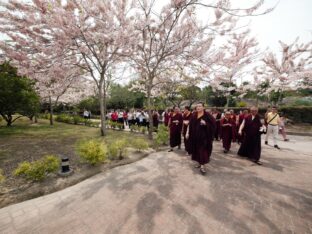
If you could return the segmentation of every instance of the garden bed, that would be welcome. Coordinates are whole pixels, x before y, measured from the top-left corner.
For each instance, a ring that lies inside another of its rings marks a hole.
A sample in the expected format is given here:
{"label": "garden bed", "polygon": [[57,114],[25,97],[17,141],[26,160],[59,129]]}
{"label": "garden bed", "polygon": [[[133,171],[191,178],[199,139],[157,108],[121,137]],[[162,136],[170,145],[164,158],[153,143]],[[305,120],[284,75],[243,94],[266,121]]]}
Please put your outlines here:
{"label": "garden bed", "polygon": [[[128,156],[125,159],[108,161],[97,166],[91,166],[81,161],[76,152],[76,146],[79,141],[83,139],[97,139],[102,140],[99,129],[85,126],[56,123],[55,126],[49,126],[47,120],[39,120],[39,124],[31,124],[26,118],[19,120],[11,129],[0,125],[0,167],[3,171],[6,178],[5,182],[0,185],[0,208],[11,204],[16,203],[46,194],[57,191],[77,183],[98,173],[109,169],[113,167],[133,162],[140,159],[148,154],[148,151],[138,152],[134,151],[130,151]],[[19,177],[13,176],[13,172],[20,162],[27,161],[33,161],[39,159],[48,154],[51,154],[68,157],[70,161],[70,167],[75,171],[70,177],[61,177],[56,174],[51,174],[44,180],[40,182],[32,182]],[[118,139],[122,139],[130,142],[137,138],[149,140],[143,136],[122,131],[108,131],[107,136],[103,139],[109,144]]]}

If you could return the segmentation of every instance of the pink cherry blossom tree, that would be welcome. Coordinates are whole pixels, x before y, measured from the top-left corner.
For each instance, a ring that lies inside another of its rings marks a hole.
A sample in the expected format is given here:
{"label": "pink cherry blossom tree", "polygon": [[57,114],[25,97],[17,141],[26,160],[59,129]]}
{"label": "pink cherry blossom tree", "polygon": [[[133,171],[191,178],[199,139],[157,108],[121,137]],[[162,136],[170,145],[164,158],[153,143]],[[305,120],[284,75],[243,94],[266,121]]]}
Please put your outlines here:
{"label": "pink cherry blossom tree", "polygon": [[[227,41],[221,48],[224,52],[224,56],[222,60],[218,69],[216,69],[215,76],[215,80],[214,85],[219,86],[222,84],[225,95],[227,99],[226,105],[228,108],[232,90],[233,91],[239,91],[237,88],[238,83],[243,84],[243,77],[253,72],[251,64],[255,63],[259,53],[257,47],[258,43],[255,38],[250,36],[250,31],[248,30],[240,33],[234,33],[230,35]],[[244,89],[240,89],[241,92]]]}
{"label": "pink cherry blossom tree", "polygon": [[[38,58],[41,55],[50,55],[54,57],[60,57],[66,60],[76,61],[72,64],[88,73],[94,81],[97,87],[100,104],[101,118],[101,134],[105,135],[105,117],[107,92],[110,77],[109,72],[113,70],[115,65],[121,61],[122,56],[126,51],[131,39],[135,39],[131,33],[131,10],[134,6],[130,0],[114,0],[110,1],[94,0],[86,1],[82,0],[70,1],[36,0],[32,0],[22,3],[17,0],[10,0],[2,5],[5,10],[0,12],[0,32],[6,35],[11,40],[0,44],[0,48],[7,52],[5,56],[20,63],[21,71],[27,73],[30,68],[23,61],[32,59],[28,55],[36,53]],[[8,51],[7,47],[16,48]]]}
{"label": "pink cherry blossom tree", "polygon": [[288,89],[297,89],[306,85],[312,82],[312,41],[307,43],[299,43],[299,37],[293,43],[289,44],[279,41],[281,48],[281,55],[277,55],[272,52],[268,52],[263,59],[264,66],[264,78],[269,81],[270,87],[267,91],[271,91],[273,90],[282,92]]}

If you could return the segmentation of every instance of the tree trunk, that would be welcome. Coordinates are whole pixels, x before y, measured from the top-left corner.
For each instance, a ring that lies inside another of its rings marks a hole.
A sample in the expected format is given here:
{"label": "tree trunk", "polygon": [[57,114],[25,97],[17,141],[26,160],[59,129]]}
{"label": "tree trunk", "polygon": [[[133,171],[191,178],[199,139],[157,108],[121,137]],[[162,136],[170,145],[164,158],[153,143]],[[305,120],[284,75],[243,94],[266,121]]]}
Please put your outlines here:
{"label": "tree trunk", "polygon": [[103,86],[103,82],[100,82],[99,89],[99,98],[100,108],[101,124],[101,136],[105,136],[105,114],[104,101]]}
{"label": "tree trunk", "polygon": [[149,126],[148,133],[148,137],[151,141],[153,138],[153,134],[152,136],[153,130],[153,122],[151,106],[151,93],[152,81],[154,81],[150,78],[149,77],[149,81],[147,89],[147,104],[149,119]]}
{"label": "tree trunk", "polygon": [[230,96],[227,96],[226,99],[227,100],[226,105],[227,109],[229,106],[230,100]]}
{"label": "tree trunk", "polygon": [[50,125],[51,125],[55,124],[53,122],[53,108],[51,96],[49,96],[49,100],[50,110]]}
{"label": "tree trunk", "polygon": [[38,123],[37,113],[36,115],[35,113],[35,117],[34,115],[35,119],[34,122],[37,123]]}
{"label": "tree trunk", "polygon": [[8,114],[8,117],[6,119],[7,123],[7,127],[11,127],[12,125],[12,120],[13,118],[11,114]]}

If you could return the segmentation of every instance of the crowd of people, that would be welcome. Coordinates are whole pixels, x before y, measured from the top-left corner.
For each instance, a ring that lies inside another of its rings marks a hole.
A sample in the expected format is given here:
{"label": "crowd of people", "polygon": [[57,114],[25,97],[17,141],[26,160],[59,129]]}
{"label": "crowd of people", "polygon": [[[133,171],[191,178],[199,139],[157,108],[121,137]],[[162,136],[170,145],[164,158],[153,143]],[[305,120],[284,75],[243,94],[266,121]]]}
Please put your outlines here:
{"label": "crowd of people", "polygon": [[183,136],[185,148],[188,155],[191,155],[192,160],[196,162],[195,167],[200,169],[203,174],[206,173],[205,165],[209,163],[214,141],[222,140],[223,151],[225,154],[230,152],[232,142],[237,142],[240,146],[237,155],[244,157],[259,165],[263,165],[260,161],[261,151],[261,134],[266,133],[265,144],[268,144],[268,139],[272,133],[273,139],[274,147],[280,149],[277,143],[277,136],[279,131],[281,132],[285,141],[289,141],[286,136],[284,118],[279,116],[276,106],[269,108],[262,122],[258,113],[258,108],[254,107],[240,111],[240,114],[235,114],[233,110],[226,110],[222,113],[215,109],[209,110],[205,110],[203,103],[199,103],[192,112],[188,106],[184,108],[183,112],[177,107],[164,112],[163,117],[164,124],[169,127],[170,135],[170,148],[169,152],[174,150],[174,147],[181,148],[181,136]]}
{"label": "crowd of people", "polygon": [[[111,121],[120,123],[130,127],[132,125],[136,125],[145,127],[149,128],[149,116],[146,110],[136,109],[134,109],[129,111],[127,110],[112,110],[107,113],[106,118],[107,120],[111,120]],[[152,116],[153,126],[157,131],[160,120],[160,116],[159,113],[155,110],[153,111],[152,112]]]}

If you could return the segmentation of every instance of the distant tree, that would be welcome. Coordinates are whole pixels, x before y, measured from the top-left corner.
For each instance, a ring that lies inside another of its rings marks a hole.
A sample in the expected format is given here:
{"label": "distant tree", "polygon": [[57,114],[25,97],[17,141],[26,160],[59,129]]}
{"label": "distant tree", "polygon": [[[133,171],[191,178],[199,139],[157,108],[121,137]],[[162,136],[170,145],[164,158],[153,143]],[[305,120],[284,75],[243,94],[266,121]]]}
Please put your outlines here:
{"label": "distant tree", "polygon": [[[0,114],[7,123],[7,126],[11,126],[14,121],[23,116],[27,116],[31,118],[38,112],[39,108],[39,98],[34,89],[34,83],[25,77],[17,75],[17,69],[11,66],[9,63],[6,62],[0,65]],[[15,117],[12,115],[18,113],[19,115]]]}

